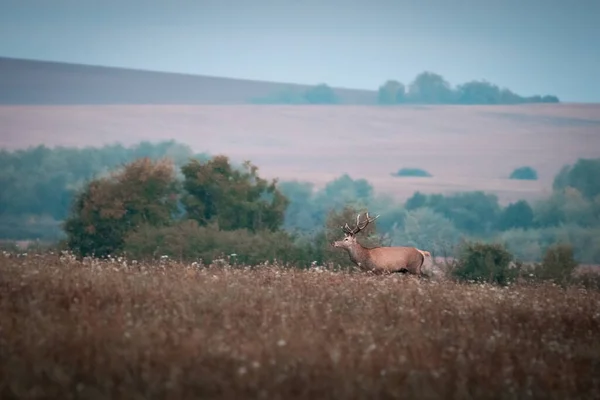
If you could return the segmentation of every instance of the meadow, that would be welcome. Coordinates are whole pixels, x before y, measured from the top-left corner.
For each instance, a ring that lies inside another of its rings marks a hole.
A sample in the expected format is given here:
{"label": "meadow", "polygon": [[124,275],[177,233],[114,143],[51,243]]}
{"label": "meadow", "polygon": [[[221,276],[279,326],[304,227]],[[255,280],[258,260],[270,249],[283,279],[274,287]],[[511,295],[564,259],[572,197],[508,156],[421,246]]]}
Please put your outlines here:
{"label": "meadow", "polygon": [[[250,160],[260,168],[261,176],[286,180],[312,181],[317,189],[344,174],[368,180],[378,193],[389,195],[402,202],[416,191],[424,193],[448,193],[475,190],[496,194],[502,204],[524,199],[529,201],[547,197],[551,192],[553,179],[563,166],[584,158],[600,158],[600,116],[598,104],[528,104],[509,106],[406,106],[388,107],[345,105],[318,106],[254,105],[156,105],[0,106],[0,148],[11,150],[44,144],[48,146],[101,146],[118,142],[128,146],[144,141],[175,140],[188,145],[196,152],[228,155],[235,163]],[[539,179],[527,181],[508,179],[513,169],[528,165],[538,171]],[[433,177],[392,177],[401,168],[423,168]]]}
{"label": "meadow", "polygon": [[600,391],[600,292],[575,286],[563,288],[550,284],[515,284],[505,287],[447,281],[420,280],[404,275],[374,276],[348,271],[333,271],[319,267],[304,270],[266,264],[234,268],[224,261],[208,265],[182,263],[165,259],[148,263],[121,260],[76,259],[68,253],[17,254],[5,252],[0,258],[0,398],[125,399],[257,398],[280,399],[329,398],[343,399],[390,398],[417,399],[598,398]]}

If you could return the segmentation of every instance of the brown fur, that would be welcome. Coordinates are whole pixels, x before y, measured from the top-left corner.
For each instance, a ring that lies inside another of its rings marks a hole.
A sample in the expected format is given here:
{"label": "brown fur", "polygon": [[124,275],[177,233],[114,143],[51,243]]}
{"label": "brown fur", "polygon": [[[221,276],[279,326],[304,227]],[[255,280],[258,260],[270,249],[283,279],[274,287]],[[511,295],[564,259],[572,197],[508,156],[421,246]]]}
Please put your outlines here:
{"label": "brown fur", "polygon": [[423,252],[413,247],[385,247],[367,248],[358,243],[355,236],[347,235],[344,239],[333,243],[333,246],[337,248],[343,248],[349,253],[351,261],[355,263],[362,271],[370,271],[377,274],[382,274],[398,272],[407,272],[421,277],[421,268],[425,260]]}

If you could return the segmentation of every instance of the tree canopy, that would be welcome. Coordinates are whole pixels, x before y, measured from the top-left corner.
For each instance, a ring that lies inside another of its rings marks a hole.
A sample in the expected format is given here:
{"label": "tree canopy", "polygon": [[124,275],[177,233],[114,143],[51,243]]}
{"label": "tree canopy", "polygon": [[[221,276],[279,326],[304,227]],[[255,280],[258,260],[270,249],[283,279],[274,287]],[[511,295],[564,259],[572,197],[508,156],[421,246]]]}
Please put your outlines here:
{"label": "tree canopy", "polygon": [[181,168],[184,178],[183,185],[186,193],[183,199],[183,203],[189,218],[196,220],[201,226],[216,222],[220,228],[225,230],[244,229],[255,231],[265,229],[273,231],[279,229],[283,222],[285,211],[289,201],[276,187],[276,179],[270,182],[258,176],[258,168],[247,160],[240,169],[233,168],[226,156],[219,155],[204,163],[197,160],[192,160]]}

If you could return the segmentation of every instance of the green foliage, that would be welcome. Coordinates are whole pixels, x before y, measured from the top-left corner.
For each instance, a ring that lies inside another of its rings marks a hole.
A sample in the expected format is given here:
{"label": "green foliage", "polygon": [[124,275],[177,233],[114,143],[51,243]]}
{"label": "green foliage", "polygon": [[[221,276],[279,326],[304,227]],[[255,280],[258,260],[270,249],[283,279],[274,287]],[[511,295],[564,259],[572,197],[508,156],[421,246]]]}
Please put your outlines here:
{"label": "green foliage", "polygon": [[573,273],[578,265],[574,258],[573,249],[571,245],[563,243],[556,243],[549,247],[545,253],[541,264],[536,267],[534,273],[537,279],[542,280],[549,280],[555,283],[563,285],[571,281]]}
{"label": "green foliage", "polygon": [[452,271],[453,276],[460,280],[484,282],[505,285],[517,277],[518,272],[516,268],[511,268],[510,264],[513,257],[502,244],[495,243],[465,242],[461,250],[456,264]]}
{"label": "green foliage", "polygon": [[339,104],[341,101],[339,97],[331,87],[326,84],[322,83],[302,91],[294,88],[287,88],[264,97],[254,98],[250,100],[251,103],[258,104],[288,104],[292,105],[313,104]]}
{"label": "green foliage", "polygon": [[486,81],[470,81],[458,86],[457,89],[457,102],[460,104],[497,104],[501,103],[501,91],[499,87]]}
{"label": "green foliage", "polygon": [[335,104],[339,103],[339,99],[334,90],[328,85],[323,83],[310,88],[305,92],[304,96],[306,100],[309,104]]}
{"label": "green foliage", "polygon": [[428,199],[428,196],[418,191],[417,190],[410,198],[406,200],[405,205],[406,210],[412,210],[423,207],[426,207]]}
{"label": "green foliage", "polygon": [[550,197],[539,201],[535,205],[535,222],[538,226],[545,227],[559,226],[566,224],[574,224],[586,227],[595,227],[600,226],[600,196],[590,199],[585,198],[580,191],[570,186],[562,190],[554,191]]}
{"label": "green foliage", "polygon": [[10,240],[39,240],[52,241],[60,239],[64,237],[64,233],[62,229],[61,222],[56,220],[50,216],[46,215],[30,215],[26,216],[4,215],[0,218],[0,238],[10,238]]}
{"label": "green foliage", "polygon": [[406,209],[415,209],[419,207],[428,207],[449,219],[460,230],[468,234],[485,235],[493,232],[500,211],[497,196],[479,191],[474,191],[470,192],[463,192],[445,196],[440,194],[426,195],[417,192],[405,202]]}
{"label": "green foliage", "polygon": [[540,259],[542,253],[542,249],[547,245],[542,241],[549,236],[541,230],[534,229],[512,228],[501,233],[496,237],[496,241],[503,244],[515,257],[515,258],[525,262],[532,262]]}
{"label": "green foliage", "polygon": [[378,104],[385,105],[401,104],[405,102],[405,96],[406,98],[405,90],[406,90],[403,84],[395,80],[387,80],[383,85],[379,87],[378,92]]}
{"label": "green foliage", "polygon": [[461,235],[452,222],[441,214],[434,211],[432,209],[423,207],[411,210],[406,213],[402,224],[395,225],[390,232],[391,244],[401,246],[412,246],[430,251],[433,254],[450,255],[454,253],[455,247],[459,242]]}
{"label": "green foliage", "polygon": [[203,226],[199,225],[197,221],[187,219],[170,226],[143,226],[127,235],[124,248],[129,258],[140,260],[149,259],[155,259],[163,256],[186,261],[201,261],[206,264],[210,263],[218,259],[224,259],[233,264],[245,264],[254,265],[267,261],[272,262],[276,260],[280,262],[308,266],[314,253],[309,244],[299,245],[295,243],[293,237],[282,231],[267,231],[253,232],[247,229],[224,230],[220,229],[214,224]]}
{"label": "green foliage", "polygon": [[495,85],[484,80],[480,81],[475,80],[464,83],[453,88],[441,75],[426,71],[416,76],[408,88],[407,94],[402,83],[395,80],[388,80],[378,88],[378,103],[384,105],[404,103],[429,104],[463,104],[467,105],[482,104],[490,105],[497,104],[547,103],[559,103],[559,98],[550,95],[525,97],[518,95],[507,89],[502,89]]}
{"label": "green foliage", "polygon": [[428,172],[422,169],[418,168],[402,168],[396,172],[391,174],[392,176],[399,177],[431,177],[432,175]]}
{"label": "green foliage", "polygon": [[553,188],[556,192],[570,187],[577,189],[586,199],[590,200],[600,195],[600,158],[595,159],[580,159],[572,166],[565,166],[556,176],[553,184]]}
{"label": "green foliage", "polygon": [[184,178],[183,186],[187,190],[182,202],[189,218],[196,220],[202,226],[216,221],[220,229],[227,230],[247,229],[254,232],[265,229],[273,231],[278,230],[283,223],[285,211],[289,201],[276,187],[276,179],[270,182],[258,176],[258,168],[249,162],[245,162],[241,169],[235,169],[231,166],[227,157],[220,155],[204,163],[194,160],[183,166],[182,171]]}
{"label": "green foliage", "polygon": [[[27,237],[31,238],[55,236],[55,230],[48,229],[49,225],[55,224],[67,217],[76,192],[93,179],[108,175],[111,171],[137,159],[145,157],[156,160],[166,157],[172,159],[178,166],[189,158],[203,159],[207,156],[200,154],[194,154],[188,146],[171,141],[156,143],[142,142],[134,146],[109,145],[98,148],[78,148],[60,147],[50,148],[42,146],[12,152],[0,150],[0,225],[12,224],[15,220],[20,220],[19,231],[0,231],[0,237],[10,238]],[[33,221],[41,221],[39,226]],[[53,222],[47,223],[50,218]]]}
{"label": "green foliage", "polygon": [[409,85],[408,96],[410,102],[421,104],[448,104],[454,102],[455,95],[449,83],[440,75],[429,71],[425,71],[416,76],[412,83]]}
{"label": "green foliage", "polygon": [[120,252],[123,247],[125,235],[142,225],[160,226],[168,224],[176,210],[177,202],[177,187],[172,163],[165,160],[155,162],[146,157],[125,165],[121,170],[113,172],[110,176],[92,180],[75,199],[71,214],[65,222],[64,227],[67,237],[67,246],[77,254],[83,256],[93,255],[101,257]]}
{"label": "green foliage", "polygon": [[527,229],[533,226],[534,217],[534,213],[532,208],[526,200],[520,200],[510,204],[503,210],[502,210],[498,219],[498,229],[502,231],[517,228]]}
{"label": "green foliage", "polygon": [[513,170],[509,177],[509,179],[523,180],[537,180],[538,176],[536,170],[531,167],[527,166],[522,166],[524,167],[515,168],[517,169]]}

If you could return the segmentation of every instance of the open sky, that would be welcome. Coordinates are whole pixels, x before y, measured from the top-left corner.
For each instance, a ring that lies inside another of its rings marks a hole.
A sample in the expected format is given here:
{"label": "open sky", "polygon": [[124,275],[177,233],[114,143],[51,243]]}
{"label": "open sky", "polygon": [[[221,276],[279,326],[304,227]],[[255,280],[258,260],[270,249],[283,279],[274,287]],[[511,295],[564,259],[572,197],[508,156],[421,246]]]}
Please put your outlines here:
{"label": "open sky", "polygon": [[313,84],[324,82],[334,86],[374,89],[391,77],[407,84],[419,73],[425,70],[441,73],[452,85],[475,79],[485,79],[523,95],[552,94],[567,102],[600,102],[600,0],[559,1],[555,0],[272,0],[95,0],[0,0],[0,56],[80,63],[264,80]]}

